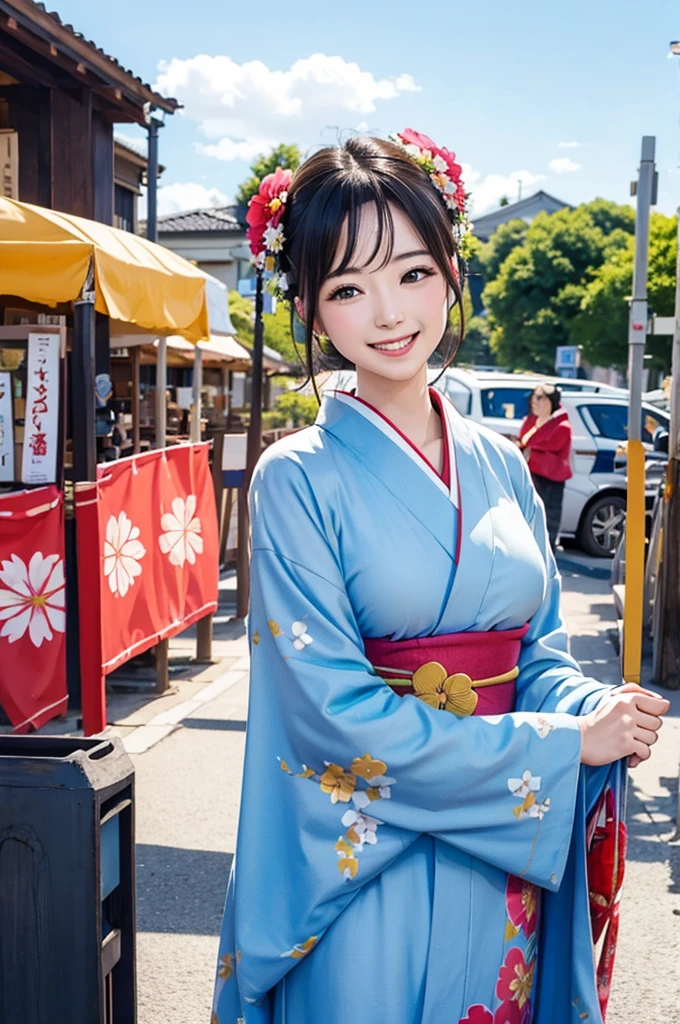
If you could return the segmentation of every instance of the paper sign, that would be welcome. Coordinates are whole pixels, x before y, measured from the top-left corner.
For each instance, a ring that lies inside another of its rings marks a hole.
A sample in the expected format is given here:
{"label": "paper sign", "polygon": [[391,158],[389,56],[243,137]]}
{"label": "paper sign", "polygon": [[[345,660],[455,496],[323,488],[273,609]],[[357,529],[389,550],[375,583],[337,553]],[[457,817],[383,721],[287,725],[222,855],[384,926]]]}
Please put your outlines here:
{"label": "paper sign", "polygon": [[57,451],[59,431],[59,393],[60,337],[57,333],[43,334],[30,332],[28,346],[25,429],[22,468],[22,481],[26,484],[43,484],[56,482]]}
{"label": "paper sign", "polygon": [[13,417],[12,388],[11,374],[7,373],[0,373],[0,482],[14,482],[14,440]]}

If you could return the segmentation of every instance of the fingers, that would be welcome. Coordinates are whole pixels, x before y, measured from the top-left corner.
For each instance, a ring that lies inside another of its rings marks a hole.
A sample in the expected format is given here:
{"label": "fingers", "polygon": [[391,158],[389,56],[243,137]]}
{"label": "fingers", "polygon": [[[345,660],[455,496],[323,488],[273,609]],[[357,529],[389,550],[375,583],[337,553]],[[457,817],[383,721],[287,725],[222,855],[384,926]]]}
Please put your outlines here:
{"label": "fingers", "polygon": [[635,697],[634,703],[639,710],[655,716],[660,716],[666,713],[670,707],[670,702],[664,698],[657,696],[653,696],[641,690]]}
{"label": "fingers", "polygon": [[637,727],[634,732],[633,737],[635,741],[642,742],[649,746],[654,745],[658,739],[658,732],[644,728]]}
{"label": "fingers", "polygon": [[663,719],[654,715],[650,715],[638,709],[634,717],[637,725],[645,729],[656,731],[660,729],[663,724]]}
{"label": "fingers", "polygon": [[651,756],[651,749],[646,743],[636,740],[634,740],[632,747],[632,754],[638,758],[640,762],[646,761]]}
{"label": "fingers", "polygon": [[640,758],[636,755],[632,755],[629,759],[628,767],[632,769],[637,767],[641,762]]}

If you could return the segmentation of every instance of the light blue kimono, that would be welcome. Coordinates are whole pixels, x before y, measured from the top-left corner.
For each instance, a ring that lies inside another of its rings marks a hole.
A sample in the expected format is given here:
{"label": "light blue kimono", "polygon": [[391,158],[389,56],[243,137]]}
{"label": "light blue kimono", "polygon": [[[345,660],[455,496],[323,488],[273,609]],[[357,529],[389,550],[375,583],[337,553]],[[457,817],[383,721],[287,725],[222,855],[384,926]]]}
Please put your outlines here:
{"label": "light blue kimono", "polygon": [[[569,654],[559,609],[560,583],[547,538],[544,514],[521,453],[503,438],[466,421],[446,402],[462,511],[462,539],[456,568],[458,516],[454,502],[395,432],[346,395],[325,396],[316,424],[273,445],[260,460],[251,488],[252,542],[250,629],[252,663],[245,769],[237,847],[221,935],[213,1024],[546,1024],[599,1023],[585,873],[585,818],[604,785],[621,767],[581,770],[578,716],[592,709],[609,689],[583,676]],[[390,690],[365,658],[362,637],[412,638],[453,632],[516,628],[531,623],[521,649],[515,713],[462,719]]]}

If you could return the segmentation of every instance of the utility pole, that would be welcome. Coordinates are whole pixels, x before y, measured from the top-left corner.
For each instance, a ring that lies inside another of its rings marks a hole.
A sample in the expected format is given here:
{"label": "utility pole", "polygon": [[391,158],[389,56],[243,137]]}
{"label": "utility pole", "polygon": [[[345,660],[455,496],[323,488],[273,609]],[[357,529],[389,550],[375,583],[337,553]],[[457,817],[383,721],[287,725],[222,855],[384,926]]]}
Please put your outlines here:
{"label": "utility pole", "polygon": [[675,317],[672,358],[671,415],[669,438],[669,453],[663,514],[662,554],[657,586],[656,599],[659,603],[654,653],[654,678],[656,683],[671,689],[680,689],[680,435],[680,208],[678,214],[678,249],[676,267]]}
{"label": "utility pole", "polygon": [[623,646],[623,677],[628,682],[640,683],[641,669],[645,550],[645,450],[642,441],[642,379],[648,316],[647,293],[650,207],[656,203],[655,137],[645,136],[642,140],[640,169],[637,183],[633,183],[632,194],[637,196],[633,289],[629,320],[629,406],[627,460],[626,575]]}

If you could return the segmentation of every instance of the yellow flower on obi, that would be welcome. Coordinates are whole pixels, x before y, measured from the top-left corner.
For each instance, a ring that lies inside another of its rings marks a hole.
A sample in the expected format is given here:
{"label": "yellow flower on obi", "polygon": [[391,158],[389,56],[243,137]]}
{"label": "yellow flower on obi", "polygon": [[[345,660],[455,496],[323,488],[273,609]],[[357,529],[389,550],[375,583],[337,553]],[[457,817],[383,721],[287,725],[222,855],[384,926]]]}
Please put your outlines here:
{"label": "yellow flower on obi", "polygon": [[233,965],[234,953],[228,953],[220,956],[220,964],[218,973],[220,978],[227,980],[231,978],[233,971]]}
{"label": "yellow flower on obi", "polygon": [[356,758],[352,761],[351,770],[354,774],[368,781],[384,776],[387,771],[387,765],[382,761],[372,759],[369,754],[365,754],[360,758]]}
{"label": "yellow flower on obi", "polygon": [[327,766],[326,770],[320,777],[320,785],[322,792],[330,794],[332,803],[343,802],[347,803],[351,798],[356,786],[357,780],[355,775],[346,772],[341,766],[332,763]]}
{"label": "yellow flower on obi", "polygon": [[419,668],[413,675],[413,686],[416,696],[430,706],[442,710],[446,710],[461,716],[472,715],[478,703],[478,696],[472,688],[472,681],[469,676],[459,673],[449,676],[443,666],[437,662],[429,662]]}

